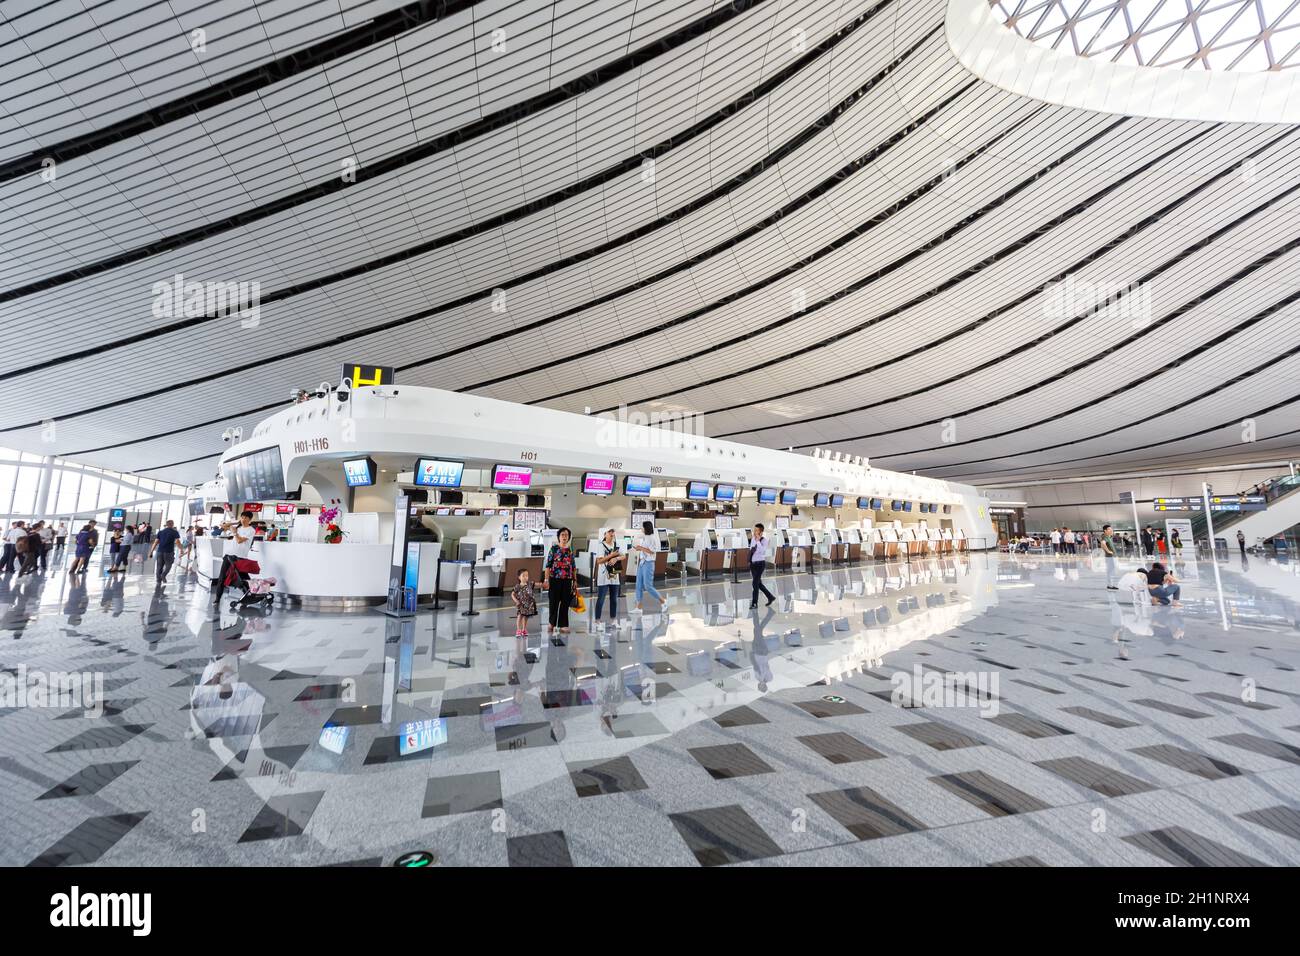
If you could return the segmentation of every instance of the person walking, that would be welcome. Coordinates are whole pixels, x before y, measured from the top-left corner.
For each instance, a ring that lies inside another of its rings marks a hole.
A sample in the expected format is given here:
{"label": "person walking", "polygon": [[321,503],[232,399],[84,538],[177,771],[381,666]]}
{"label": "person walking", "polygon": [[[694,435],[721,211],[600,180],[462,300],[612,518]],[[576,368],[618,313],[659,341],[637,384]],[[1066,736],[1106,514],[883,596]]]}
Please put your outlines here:
{"label": "person walking", "polygon": [[1146,528],[1141,531],[1140,537],[1143,553],[1148,557],[1154,556],[1155,546],[1155,537],[1152,529],[1149,524]]}
{"label": "person walking", "polygon": [[594,621],[599,624],[604,604],[607,598],[610,605],[610,623],[617,621],[619,591],[622,566],[625,556],[616,544],[616,531],[610,527],[603,534],[599,552],[596,557],[596,580],[598,592]]}
{"label": "person walking", "polygon": [[136,533],[129,524],[122,531],[120,552],[121,566],[114,565],[114,571],[119,570],[123,573],[129,572],[129,565],[131,549],[136,539]]}
{"label": "person walking", "polygon": [[1064,553],[1072,555],[1076,554],[1076,547],[1075,534],[1070,528],[1066,527],[1062,533],[1062,540],[1064,547]]}
{"label": "person walking", "polygon": [[1237,547],[1241,552],[1243,559],[1246,555],[1246,535],[1239,527],[1237,530]]}
{"label": "person walking", "polygon": [[87,569],[89,561],[99,542],[98,532],[96,528],[97,522],[92,519],[76,534],[74,560],[68,574],[84,573]]}
{"label": "person walking", "polygon": [[548,592],[549,602],[548,635],[554,635],[558,625],[559,633],[569,634],[569,610],[576,578],[576,567],[571,543],[571,530],[565,527],[559,530],[556,544],[552,545],[545,562],[543,588]]}
{"label": "person walking", "polygon": [[10,526],[5,532],[3,538],[3,556],[0,560],[0,573],[12,573],[20,561],[17,544],[26,537],[25,523],[21,520],[12,522]]}
{"label": "person walking", "polygon": [[654,527],[652,521],[644,521],[642,525],[642,535],[634,542],[633,550],[638,560],[636,575],[635,595],[637,612],[642,612],[643,596],[647,591],[663,605],[664,601],[662,595],[653,587],[653,580],[658,542],[654,532]]}
{"label": "person walking", "polygon": [[159,587],[166,583],[166,579],[175,559],[175,547],[180,538],[180,533],[174,528],[174,521],[169,519],[155,537],[149,548],[148,556],[152,557],[157,551],[156,568],[156,583]]}
{"label": "person walking", "polygon": [[1106,576],[1106,586],[1108,590],[1118,590],[1116,583],[1117,557],[1111,525],[1107,524],[1102,527],[1102,535],[1099,541],[1099,545],[1105,562]]}
{"label": "person walking", "polygon": [[61,521],[56,531],[56,550],[60,552],[65,551],[68,534],[68,528],[66,522]]}
{"label": "person walking", "polygon": [[1050,539],[1052,547],[1053,553],[1057,554],[1061,553],[1062,539],[1061,531],[1057,528],[1053,528],[1050,534]]}
{"label": "person walking", "polygon": [[754,526],[754,531],[749,553],[749,560],[752,582],[752,592],[750,610],[757,609],[758,596],[760,591],[767,597],[767,607],[775,601],[775,596],[762,583],[762,577],[765,570],[769,549],[763,524],[759,523]]}

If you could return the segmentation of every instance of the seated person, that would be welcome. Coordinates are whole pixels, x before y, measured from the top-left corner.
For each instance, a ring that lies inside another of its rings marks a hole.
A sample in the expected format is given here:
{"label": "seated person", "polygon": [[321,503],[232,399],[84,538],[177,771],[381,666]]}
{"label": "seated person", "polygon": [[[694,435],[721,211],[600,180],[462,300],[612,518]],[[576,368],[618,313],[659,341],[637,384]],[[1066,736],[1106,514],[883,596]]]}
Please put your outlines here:
{"label": "seated person", "polygon": [[1170,605],[1172,600],[1172,606],[1181,607],[1180,599],[1181,588],[1172,572],[1167,569],[1159,562],[1155,562],[1147,573],[1148,587],[1152,605]]}

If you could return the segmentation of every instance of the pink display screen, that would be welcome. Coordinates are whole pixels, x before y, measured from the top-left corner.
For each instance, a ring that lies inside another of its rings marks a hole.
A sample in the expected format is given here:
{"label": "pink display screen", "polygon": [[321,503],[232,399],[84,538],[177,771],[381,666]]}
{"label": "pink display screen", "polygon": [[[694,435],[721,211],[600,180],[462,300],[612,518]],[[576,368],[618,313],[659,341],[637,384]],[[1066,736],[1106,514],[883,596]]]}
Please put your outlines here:
{"label": "pink display screen", "polygon": [[610,473],[598,473],[588,472],[583,475],[583,484],[582,493],[589,495],[609,495],[613,493],[615,488],[615,476]]}
{"label": "pink display screen", "polygon": [[497,465],[493,468],[492,481],[493,488],[499,490],[527,490],[531,487],[532,467]]}

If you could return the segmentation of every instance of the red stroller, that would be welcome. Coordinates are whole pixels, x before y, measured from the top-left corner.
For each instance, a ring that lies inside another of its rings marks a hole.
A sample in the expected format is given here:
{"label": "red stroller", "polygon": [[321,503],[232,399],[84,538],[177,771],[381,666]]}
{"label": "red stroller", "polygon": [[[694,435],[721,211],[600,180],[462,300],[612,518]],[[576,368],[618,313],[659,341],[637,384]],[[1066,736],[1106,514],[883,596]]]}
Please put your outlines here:
{"label": "red stroller", "polygon": [[229,588],[240,588],[245,592],[242,598],[231,602],[231,609],[255,608],[269,609],[273,602],[272,589],[277,581],[273,578],[252,577],[260,572],[260,565],[255,561],[245,558],[231,558],[223,562],[223,575],[217,599]]}

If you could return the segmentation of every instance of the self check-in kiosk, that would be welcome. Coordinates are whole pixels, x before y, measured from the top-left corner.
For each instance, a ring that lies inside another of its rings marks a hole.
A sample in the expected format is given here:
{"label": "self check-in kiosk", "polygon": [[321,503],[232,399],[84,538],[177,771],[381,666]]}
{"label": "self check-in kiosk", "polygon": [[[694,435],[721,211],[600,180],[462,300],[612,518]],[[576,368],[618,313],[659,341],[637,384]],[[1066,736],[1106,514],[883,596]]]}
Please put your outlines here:
{"label": "self check-in kiosk", "polygon": [[890,527],[886,527],[873,530],[873,557],[880,560],[890,560],[895,559],[899,556],[900,542],[899,533],[897,529]]}
{"label": "self check-in kiosk", "polygon": [[861,529],[857,528],[848,528],[841,531],[842,538],[847,552],[846,556],[848,560],[855,561],[860,560],[862,556],[862,552],[863,538]]}

